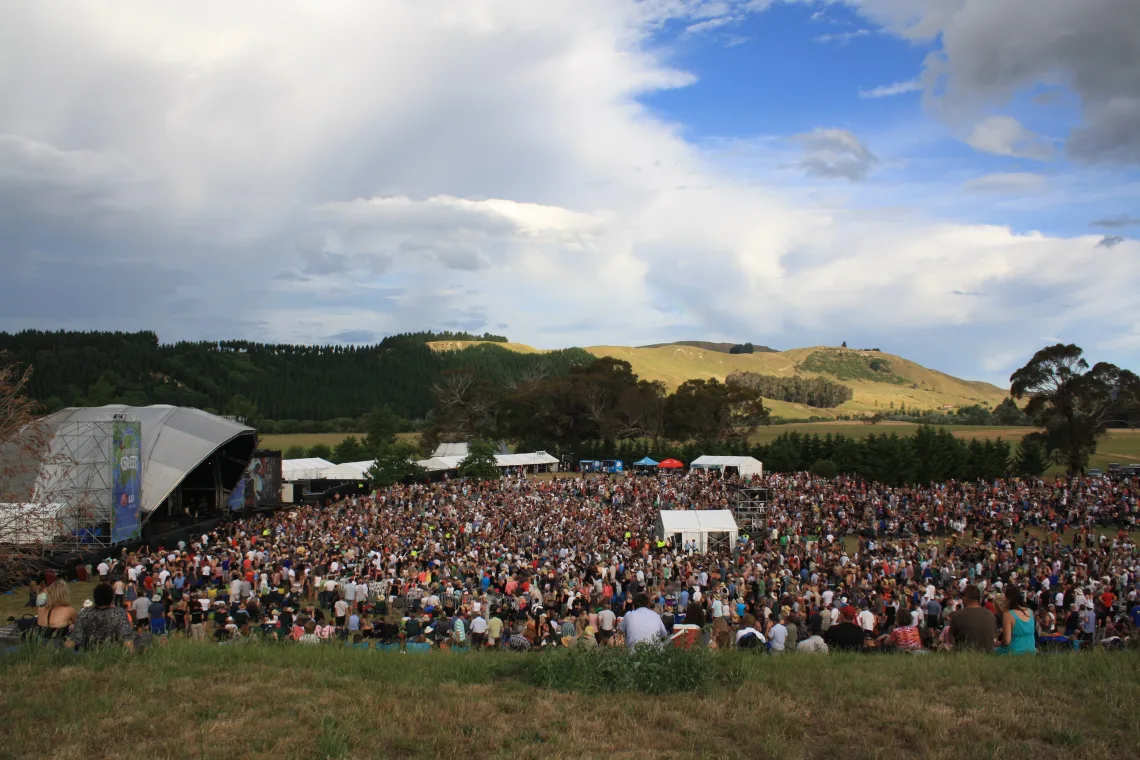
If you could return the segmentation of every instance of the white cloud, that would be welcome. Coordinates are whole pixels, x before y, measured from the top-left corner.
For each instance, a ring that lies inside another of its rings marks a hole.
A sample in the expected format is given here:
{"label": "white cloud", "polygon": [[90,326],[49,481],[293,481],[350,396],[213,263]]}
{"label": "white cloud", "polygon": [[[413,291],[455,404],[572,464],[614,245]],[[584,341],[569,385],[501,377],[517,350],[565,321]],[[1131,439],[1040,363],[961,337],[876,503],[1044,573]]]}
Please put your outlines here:
{"label": "white cloud", "polygon": [[859,94],[860,98],[869,99],[874,99],[893,96],[922,90],[921,82],[917,80],[910,80],[895,83],[888,85],[876,87],[869,90],[860,90]]}
{"label": "white cloud", "polygon": [[1054,155],[1053,147],[1049,141],[1024,127],[1017,119],[1009,116],[991,116],[977,123],[965,141],[979,151],[1000,155],[1044,161],[1050,161]]}
{"label": "white cloud", "polygon": [[[896,342],[923,330],[919,344],[949,346],[942,359],[990,352],[971,336],[1024,344],[1026,329],[1062,333],[1068,324],[1108,332],[1123,330],[1119,306],[1140,290],[1140,259],[1127,239],[1110,256],[1093,249],[1098,236],[1062,239],[995,226],[961,225],[859,205],[850,189],[822,191],[799,174],[864,180],[880,162],[855,134],[826,128],[795,136],[797,175],[785,187],[764,174],[743,177],[717,167],[708,153],[638,103],[641,94],[693,82],[651,46],[667,19],[686,25],[726,15],[709,3],[618,0],[302,3],[252,2],[240,4],[0,4],[0,262],[0,327],[154,328],[164,340],[229,336],[305,342],[453,325],[500,325],[512,338],[546,346],[629,342],[688,335],[769,337],[779,345],[816,342],[839,324]],[[1063,293],[1069,310],[1051,308],[1050,293]]]}
{"label": "white cloud", "polygon": [[813,41],[820,43],[826,43],[835,42],[844,44],[854,39],[869,36],[872,32],[864,27],[850,32],[832,33],[823,34],[813,38]]}

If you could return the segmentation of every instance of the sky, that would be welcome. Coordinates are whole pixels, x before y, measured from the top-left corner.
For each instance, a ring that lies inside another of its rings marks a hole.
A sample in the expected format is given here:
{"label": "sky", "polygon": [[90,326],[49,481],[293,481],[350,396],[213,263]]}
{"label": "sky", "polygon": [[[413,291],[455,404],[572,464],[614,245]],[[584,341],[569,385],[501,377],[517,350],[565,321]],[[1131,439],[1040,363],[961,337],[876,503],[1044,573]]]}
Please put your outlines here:
{"label": "sky", "polygon": [[696,340],[749,341],[782,349],[814,345],[876,347],[956,375],[1008,385],[1008,376],[1045,344],[1075,342],[1094,360],[1140,369],[1140,5],[1133,0],[421,0],[178,2],[10,0],[0,13],[0,329],[154,330],[162,341],[240,338],[269,342],[372,343],[389,334],[423,329],[489,331],[543,348]]}

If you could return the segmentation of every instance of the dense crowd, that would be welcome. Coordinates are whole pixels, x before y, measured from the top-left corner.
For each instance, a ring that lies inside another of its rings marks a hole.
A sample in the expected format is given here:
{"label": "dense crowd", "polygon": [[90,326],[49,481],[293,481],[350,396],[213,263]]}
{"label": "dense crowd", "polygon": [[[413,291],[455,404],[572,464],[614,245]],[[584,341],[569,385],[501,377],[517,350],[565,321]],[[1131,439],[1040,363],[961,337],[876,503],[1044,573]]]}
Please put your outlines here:
{"label": "dense crowd", "polygon": [[143,647],[172,634],[230,644],[251,637],[318,645],[324,642],[407,651],[457,647],[487,647],[526,650],[578,646],[615,646],[665,641],[680,647],[753,648],[768,652],[850,650],[914,652],[965,647],[1027,653],[1047,647],[1125,647],[1140,642],[1140,555],[1131,537],[1138,518],[1138,484],[1104,479],[1005,481],[894,488],[849,478],[771,475],[751,484],[770,489],[764,528],[701,551],[691,543],[678,545],[655,534],[659,510],[732,508],[736,482],[705,472],[674,475],[543,479],[514,477],[495,482],[452,481],[391,487],[372,494],[243,518],[188,541],[108,558],[92,570],[101,582],[80,611],[72,608],[63,580],[32,591],[29,604],[38,603],[37,635],[79,649],[105,641]]}

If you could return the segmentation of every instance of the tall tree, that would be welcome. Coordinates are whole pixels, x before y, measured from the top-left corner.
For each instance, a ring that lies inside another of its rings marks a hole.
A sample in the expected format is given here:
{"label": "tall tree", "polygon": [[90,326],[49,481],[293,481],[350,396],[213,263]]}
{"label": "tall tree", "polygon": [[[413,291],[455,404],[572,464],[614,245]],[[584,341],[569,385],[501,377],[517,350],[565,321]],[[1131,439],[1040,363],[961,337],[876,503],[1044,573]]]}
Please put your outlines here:
{"label": "tall tree", "polygon": [[494,448],[492,444],[484,440],[476,440],[469,443],[468,454],[460,464],[457,472],[461,476],[479,481],[496,480],[502,475],[494,456]]}
{"label": "tall tree", "polygon": [[1064,464],[1070,477],[1079,475],[1087,469],[1089,457],[1096,451],[1098,440],[1112,422],[1124,423],[1133,419],[1140,399],[1140,377],[1105,361],[1090,367],[1083,357],[1083,350],[1074,344],[1057,344],[1039,350],[1026,365],[1011,375],[1011,395],[1016,399],[1029,398],[1025,412],[1034,422],[1044,428],[1047,448]]}

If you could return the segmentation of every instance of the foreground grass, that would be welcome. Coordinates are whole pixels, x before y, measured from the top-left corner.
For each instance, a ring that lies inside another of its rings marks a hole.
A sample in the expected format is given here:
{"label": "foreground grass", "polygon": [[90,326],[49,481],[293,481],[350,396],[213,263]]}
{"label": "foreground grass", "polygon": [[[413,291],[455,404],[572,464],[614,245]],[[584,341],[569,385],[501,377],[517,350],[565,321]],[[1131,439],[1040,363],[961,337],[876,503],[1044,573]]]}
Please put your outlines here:
{"label": "foreground grass", "polygon": [[[1140,654],[1046,656],[1020,659],[977,656],[787,656],[780,658],[727,654],[668,666],[706,675],[690,683],[693,691],[658,695],[598,692],[603,687],[554,653],[538,655],[476,654],[384,655],[341,648],[258,645],[223,647],[177,642],[133,658],[115,651],[84,656],[38,651],[0,657],[0,711],[7,717],[0,757],[117,757],[128,751],[135,757],[356,757],[558,758],[627,757],[805,758],[809,757],[1044,758],[1134,757],[1140,744]],[[628,661],[608,665],[629,671],[637,666]]]}

